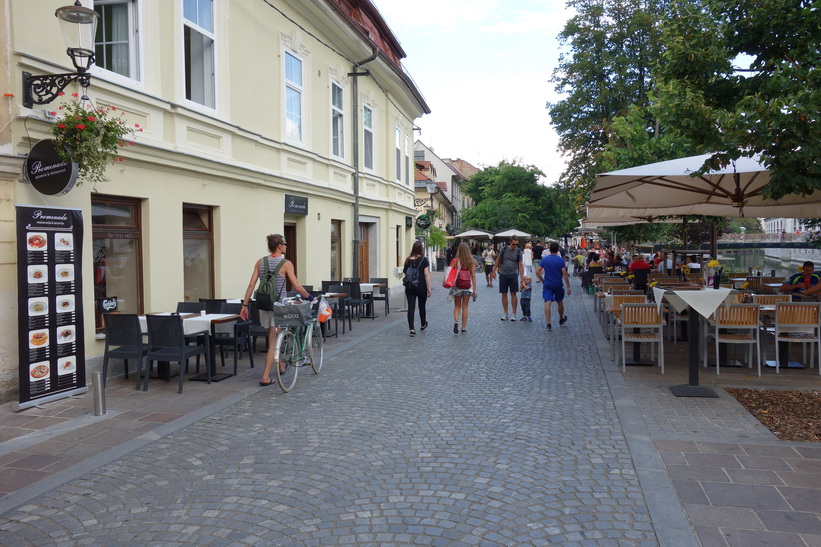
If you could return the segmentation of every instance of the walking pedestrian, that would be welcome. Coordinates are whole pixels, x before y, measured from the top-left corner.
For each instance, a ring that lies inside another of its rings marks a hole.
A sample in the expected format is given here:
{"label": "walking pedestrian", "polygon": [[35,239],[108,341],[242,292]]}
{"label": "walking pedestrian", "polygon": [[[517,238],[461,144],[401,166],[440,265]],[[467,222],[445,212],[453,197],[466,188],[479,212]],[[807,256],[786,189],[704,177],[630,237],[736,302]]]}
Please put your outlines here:
{"label": "walking pedestrian", "polygon": [[533,255],[532,246],[529,241],[525,246],[523,253],[523,266],[524,276],[532,276],[533,272]]}
{"label": "walking pedestrian", "polygon": [[533,258],[534,264],[538,264],[542,257],[544,250],[543,244],[541,240],[536,240],[536,242],[532,249],[533,253]]}
{"label": "walking pedestrian", "polygon": [[428,325],[426,318],[426,301],[431,294],[429,259],[424,255],[423,242],[417,241],[413,244],[410,256],[406,258],[403,269],[405,277],[403,282],[405,286],[405,293],[407,300],[407,315],[410,337],[415,336],[415,311],[417,300],[419,305],[420,329],[425,330]]}
{"label": "walking pedestrian", "polygon": [[521,321],[532,322],[531,311],[532,280],[531,275],[525,275],[523,278],[521,288],[521,302],[522,316]]}
{"label": "walking pedestrian", "polygon": [[461,311],[461,333],[467,333],[466,326],[468,315],[468,306],[471,296],[475,302],[477,296],[476,271],[469,247],[463,243],[457,249],[456,257],[450,266],[457,268],[457,274],[456,281],[451,289],[450,295],[454,296],[454,317],[453,334],[459,334],[460,314]]}
{"label": "walking pedestrian", "polygon": [[517,294],[519,286],[519,281],[523,274],[523,264],[522,251],[518,247],[518,237],[511,237],[509,245],[503,248],[496,260],[494,267],[494,274],[498,273],[499,283],[499,290],[502,296],[502,305],[504,313],[500,320],[507,321],[510,319],[508,301],[508,294],[510,294],[512,306],[513,321],[516,317],[518,304]]}
{"label": "walking pedestrian", "polygon": [[565,263],[559,254],[559,245],[555,242],[551,242],[549,249],[550,254],[544,257],[537,268],[536,272],[538,277],[543,283],[544,310],[547,330],[552,331],[551,318],[551,306],[553,301],[557,302],[558,313],[560,318],[559,325],[565,325],[567,317],[564,313],[564,306],[563,302],[565,295],[562,285],[563,279],[567,287],[568,297],[572,291]]}
{"label": "walking pedestrian", "polygon": [[[282,234],[269,234],[267,238],[268,255],[258,260],[255,264],[246,292],[242,301],[240,316],[243,321],[247,321],[249,316],[248,305],[258,280],[265,274],[266,270],[275,276],[276,301],[285,295],[286,280],[290,282],[293,289],[309,301],[314,300],[314,296],[308,293],[301,285],[296,277],[293,264],[283,256],[288,244]],[[277,383],[270,378],[270,373],[273,367],[277,347],[276,340],[281,329],[275,327],[273,310],[263,310],[259,309],[260,325],[267,329],[268,341],[268,350],[266,354],[265,364],[258,384],[265,386]],[[284,364],[279,362],[280,372],[284,372]],[[267,261],[267,266],[263,264],[263,260]]]}
{"label": "walking pedestrian", "polygon": [[493,287],[493,273],[494,265],[496,258],[496,254],[493,248],[491,243],[488,243],[486,250],[482,253],[482,257],[484,264],[484,270],[486,277],[487,287]]}

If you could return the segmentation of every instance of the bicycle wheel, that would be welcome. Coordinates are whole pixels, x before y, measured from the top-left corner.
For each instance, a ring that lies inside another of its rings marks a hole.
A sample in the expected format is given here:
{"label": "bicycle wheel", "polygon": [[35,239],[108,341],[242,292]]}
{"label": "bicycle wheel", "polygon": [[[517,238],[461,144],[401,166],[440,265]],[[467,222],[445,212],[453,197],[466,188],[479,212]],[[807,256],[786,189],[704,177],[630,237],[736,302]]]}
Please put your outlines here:
{"label": "bicycle wheel", "polygon": [[[299,368],[297,363],[300,353],[294,333],[286,328],[277,336],[274,367],[279,385],[284,392],[290,392],[293,388],[296,382]],[[280,372],[281,365],[285,368],[284,372]]]}
{"label": "bicycle wheel", "polygon": [[308,327],[306,335],[308,342],[308,357],[314,372],[318,374],[322,368],[324,357],[324,347],[321,329],[318,323],[315,322]]}

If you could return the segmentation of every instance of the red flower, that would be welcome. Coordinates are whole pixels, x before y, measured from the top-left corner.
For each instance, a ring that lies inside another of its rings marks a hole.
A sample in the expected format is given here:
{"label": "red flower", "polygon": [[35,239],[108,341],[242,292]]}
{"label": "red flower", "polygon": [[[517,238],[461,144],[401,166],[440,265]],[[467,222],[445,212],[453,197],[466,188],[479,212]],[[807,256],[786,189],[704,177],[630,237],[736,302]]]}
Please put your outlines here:
{"label": "red flower", "polygon": [[92,116],[89,116],[87,117],[88,121],[95,121],[96,119],[96,118]]}
{"label": "red flower", "polygon": [[58,92],[58,96],[64,96],[65,94],[65,93],[61,91],[62,92]]}
{"label": "red flower", "polygon": [[79,94],[75,92],[76,93],[72,93],[72,97],[79,97]]}
{"label": "red flower", "polygon": [[76,127],[77,129],[82,130],[86,128],[86,125],[82,124],[78,124]]}
{"label": "red flower", "polygon": [[58,128],[63,129],[66,127],[65,124],[61,123],[58,126]]}

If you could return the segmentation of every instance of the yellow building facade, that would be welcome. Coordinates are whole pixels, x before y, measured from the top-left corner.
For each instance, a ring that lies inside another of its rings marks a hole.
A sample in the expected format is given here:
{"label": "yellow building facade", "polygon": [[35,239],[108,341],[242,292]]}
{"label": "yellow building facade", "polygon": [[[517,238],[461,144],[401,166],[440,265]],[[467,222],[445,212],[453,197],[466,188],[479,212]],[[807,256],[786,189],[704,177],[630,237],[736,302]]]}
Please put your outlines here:
{"label": "yellow building facade", "polygon": [[0,116],[0,252],[0,305],[15,312],[0,319],[0,401],[14,399],[18,383],[18,289],[15,204],[80,209],[84,220],[82,275],[86,365],[89,370],[99,369],[104,343],[97,301],[116,295],[120,311],[131,313],[174,311],[177,302],[202,298],[235,298],[243,296],[255,261],[266,253],[266,234],[284,233],[300,282],[319,288],[322,280],[340,280],[357,272],[360,278],[385,277],[398,284],[391,274],[409,252],[414,236],[413,131],[415,120],[430,110],[400,62],[405,53],[369,1],[327,0],[87,0],[82,3],[101,14],[96,63],[87,93],[94,106],[115,107],[129,123],[139,126],[134,145],[122,149],[123,160],[108,167],[109,182],[80,185],[61,197],[43,195],[22,179],[22,163],[32,144],[50,137],[54,110],[82,88],[72,83],[61,98],[47,105],[22,106],[22,72],[38,75],[72,71],[53,12],[68,0],[0,0],[0,22],[8,39],[0,55],[6,86]]}

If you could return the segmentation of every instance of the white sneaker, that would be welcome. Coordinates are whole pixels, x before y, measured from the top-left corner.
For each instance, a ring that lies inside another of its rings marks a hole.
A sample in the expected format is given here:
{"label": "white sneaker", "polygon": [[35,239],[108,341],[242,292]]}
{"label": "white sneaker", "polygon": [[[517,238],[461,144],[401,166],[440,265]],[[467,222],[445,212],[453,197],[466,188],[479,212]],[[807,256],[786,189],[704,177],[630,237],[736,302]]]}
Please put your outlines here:
{"label": "white sneaker", "polygon": [[508,321],[509,319],[509,318],[508,314],[504,314],[501,318],[502,321]]}

